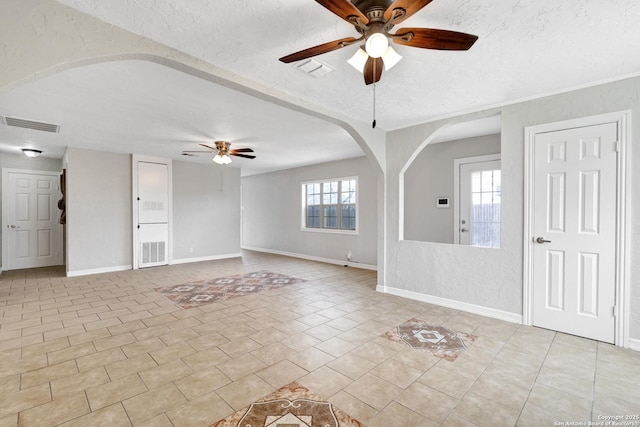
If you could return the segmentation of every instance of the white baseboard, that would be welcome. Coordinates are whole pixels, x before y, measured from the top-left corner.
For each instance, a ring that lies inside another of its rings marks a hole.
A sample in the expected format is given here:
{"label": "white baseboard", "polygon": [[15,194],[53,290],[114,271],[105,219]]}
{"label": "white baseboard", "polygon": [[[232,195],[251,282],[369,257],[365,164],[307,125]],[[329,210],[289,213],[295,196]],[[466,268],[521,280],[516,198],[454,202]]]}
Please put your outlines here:
{"label": "white baseboard", "polygon": [[640,351],[640,339],[637,339],[629,338],[629,349],[637,351]]}
{"label": "white baseboard", "polygon": [[308,260],[338,265],[346,266],[363,269],[377,271],[377,266],[375,265],[366,264],[354,262],[350,262],[345,260],[339,260],[320,257],[302,254],[288,252],[270,249],[246,246],[242,246],[242,249],[254,251],[286,256]]}
{"label": "white baseboard", "polygon": [[74,277],[88,275],[115,272],[130,270],[132,269],[132,265],[123,265],[121,266],[105,267],[101,268],[81,270],[69,271],[65,272],[67,277]]}
{"label": "white baseboard", "polygon": [[[74,277],[95,274],[132,270],[132,265],[125,265],[123,266],[118,266],[84,270],[70,271],[66,273],[66,277]],[[172,260],[170,264],[180,264],[196,262],[208,261],[231,258],[241,257],[242,253],[234,253],[230,254],[226,254],[204,257],[182,259]]]}
{"label": "white baseboard", "polygon": [[419,301],[468,312],[509,322],[521,324],[523,319],[522,314],[513,313],[478,305],[458,301],[430,295],[402,289],[377,285],[376,290],[379,292],[386,293]]}
{"label": "white baseboard", "polygon": [[215,256],[199,257],[190,258],[176,259],[172,260],[171,264],[181,264],[199,262],[219,260],[224,259],[241,257],[243,255],[240,253],[230,253],[232,254],[213,255]]}

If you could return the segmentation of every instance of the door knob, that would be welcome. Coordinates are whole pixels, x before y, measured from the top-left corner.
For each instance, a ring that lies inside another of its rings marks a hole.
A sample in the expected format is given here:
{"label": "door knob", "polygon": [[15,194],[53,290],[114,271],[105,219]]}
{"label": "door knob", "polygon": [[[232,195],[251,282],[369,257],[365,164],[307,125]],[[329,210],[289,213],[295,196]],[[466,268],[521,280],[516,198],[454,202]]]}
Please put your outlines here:
{"label": "door knob", "polygon": [[546,243],[550,243],[551,242],[550,240],[546,240],[542,237],[539,237],[535,239],[536,242],[540,244]]}
{"label": "door knob", "polygon": [[12,229],[16,229],[21,227],[16,225],[15,225],[11,224],[13,225],[8,225],[7,227]]}
{"label": "door knob", "polygon": [[469,230],[465,228],[461,228],[460,231],[461,232],[468,232]]}

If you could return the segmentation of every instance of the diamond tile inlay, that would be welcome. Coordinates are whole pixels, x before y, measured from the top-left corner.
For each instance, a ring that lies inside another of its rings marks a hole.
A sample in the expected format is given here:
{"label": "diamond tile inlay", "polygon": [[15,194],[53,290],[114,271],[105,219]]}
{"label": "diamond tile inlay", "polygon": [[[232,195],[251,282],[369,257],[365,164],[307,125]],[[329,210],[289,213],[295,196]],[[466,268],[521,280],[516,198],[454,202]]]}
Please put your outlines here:
{"label": "diamond tile inlay", "polygon": [[431,325],[421,320],[413,318],[400,325],[396,329],[385,332],[384,336],[392,341],[405,344],[414,349],[431,353],[435,356],[443,358],[449,361],[453,361],[467,348],[470,343],[474,341],[477,337],[463,332],[455,332],[444,327]]}
{"label": "diamond tile inlay", "polygon": [[271,290],[298,283],[304,282],[304,280],[276,273],[265,271],[259,271],[250,273],[177,285],[154,289],[183,308],[190,308],[217,301],[225,300],[254,293]]}
{"label": "diamond tile inlay", "polygon": [[305,387],[295,381],[279,389],[275,392],[263,398],[240,410],[226,418],[216,422],[211,427],[326,427],[363,427],[365,426],[328,402],[313,394]]}

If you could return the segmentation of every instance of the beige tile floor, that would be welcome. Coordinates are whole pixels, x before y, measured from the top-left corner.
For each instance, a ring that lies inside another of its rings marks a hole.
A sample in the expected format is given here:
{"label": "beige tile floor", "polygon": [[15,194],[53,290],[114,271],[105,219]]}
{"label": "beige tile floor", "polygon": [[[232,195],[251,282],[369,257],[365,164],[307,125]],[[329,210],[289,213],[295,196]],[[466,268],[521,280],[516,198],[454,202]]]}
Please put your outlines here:
{"label": "beige tile floor", "polygon": [[[70,278],[65,278],[62,269],[56,268],[3,272],[0,276],[0,426],[207,426],[292,381],[297,381],[370,427],[408,426],[555,426],[555,422],[600,420],[599,416],[640,415],[640,353],[551,331],[519,325],[375,292],[375,272],[245,251],[243,258]],[[259,270],[266,270],[305,279],[305,283],[185,310],[156,293],[153,288]],[[405,347],[381,337],[384,332],[413,317],[479,336],[454,363]]]}

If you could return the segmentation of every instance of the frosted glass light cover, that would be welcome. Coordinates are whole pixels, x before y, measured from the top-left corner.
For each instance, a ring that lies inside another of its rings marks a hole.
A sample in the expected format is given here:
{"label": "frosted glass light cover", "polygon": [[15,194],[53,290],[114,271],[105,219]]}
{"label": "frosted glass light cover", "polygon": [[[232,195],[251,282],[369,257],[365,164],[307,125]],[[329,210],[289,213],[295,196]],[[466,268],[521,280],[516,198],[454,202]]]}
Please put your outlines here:
{"label": "frosted glass light cover", "polygon": [[226,155],[222,156],[219,154],[217,154],[217,155],[213,157],[212,161],[218,164],[224,165],[229,164],[233,161],[231,159],[230,157]]}
{"label": "frosted glass light cover", "polygon": [[369,57],[367,53],[360,47],[356,52],[347,62],[357,70],[360,72],[363,72],[366,63]]}
{"label": "frosted glass light cover", "polygon": [[389,70],[399,62],[403,57],[396,52],[390,45],[382,56],[383,61],[385,66],[385,68],[387,71]]}
{"label": "frosted glass light cover", "polygon": [[380,33],[375,33],[368,37],[365,45],[365,49],[369,56],[374,58],[378,58],[382,56],[390,45],[387,38],[384,34]]}

